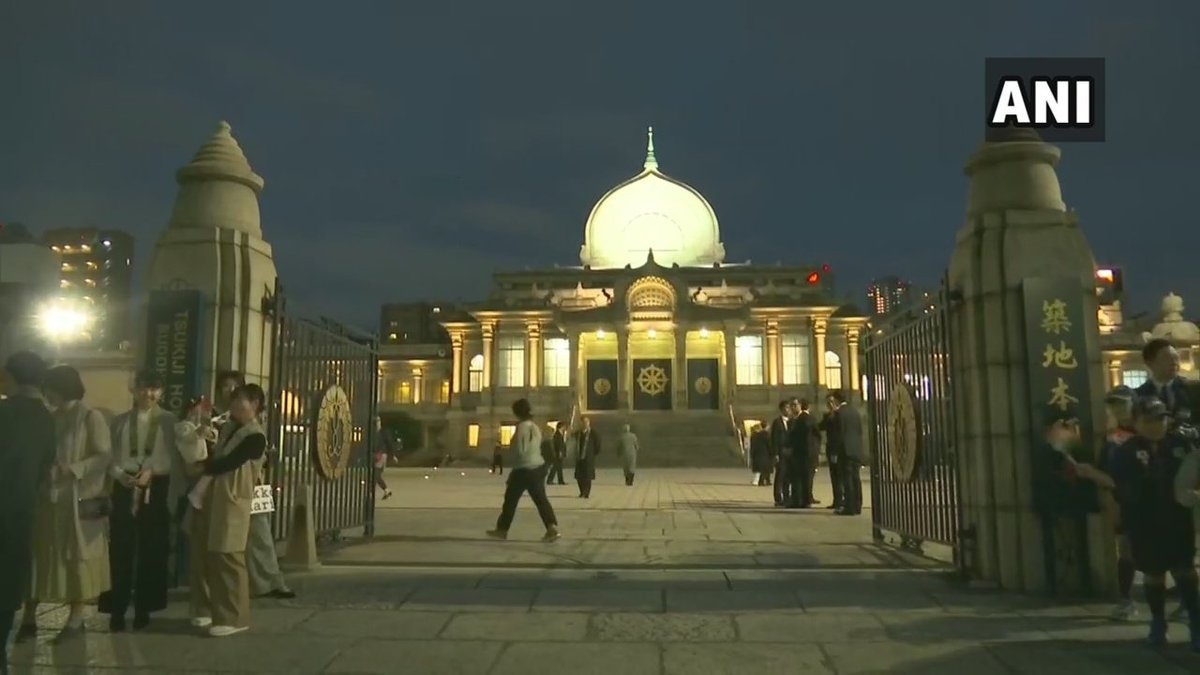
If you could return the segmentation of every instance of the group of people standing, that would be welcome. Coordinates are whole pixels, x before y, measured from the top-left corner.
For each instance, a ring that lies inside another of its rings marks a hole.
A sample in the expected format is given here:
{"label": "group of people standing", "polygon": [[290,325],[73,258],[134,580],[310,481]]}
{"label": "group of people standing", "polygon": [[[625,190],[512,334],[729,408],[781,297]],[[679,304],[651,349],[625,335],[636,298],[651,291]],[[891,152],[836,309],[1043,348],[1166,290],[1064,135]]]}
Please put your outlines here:
{"label": "group of people standing", "polygon": [[844,391],[836,390],[827,396],[825,412],[819,420],[812,414],[810,401],[791,397],[778,404],[779,415],[771,422],[769,429],[760,424],[753,427],[750,436],[750,463],[755,485],[773,486],[775,506],[788,508],[810,508],[820,504],[814,493],[815,475],[819,467],[822,440],[824,444],[833,495],[833,503],[827,507],[839,515],[852,516],[861,514],[863,500],[860,468],[867,459],[860,413],[853,405],[849,405]]}
{"label": "group of people standing", "polygon": [[0,648],[6,647],[16,611],[25,606],[16,640],[25,641],[37,636],[37,606],[45,601],[69,606],[67,621],[55,640],[65,640],[83,634],[85,606],[96,603],[114,632],[126,630],[127,611],[133,608],[133,629],[146,629],[153,613],[166,607],[168,587],[186,577],[191,595],[192,624],[216,638],[241,632],[249,626],[249,596],[253,579],[256,593],[293,598],[279,571],[269,519],[250,515],[255,486],[264,480],[267,437],[259,423],[266,401],[264,391],[231,371],[218,376],[219,410],[202,397],[193,398],[179,420],[160,406],[164,383],[156,373],[142,372],[135,377],[132,408],[110,420],[84,402],[85,389],[79,372],[69,366],[49,367],[38,354],[23,352],[12,355],[5,364],[6,396],[0,403]]}

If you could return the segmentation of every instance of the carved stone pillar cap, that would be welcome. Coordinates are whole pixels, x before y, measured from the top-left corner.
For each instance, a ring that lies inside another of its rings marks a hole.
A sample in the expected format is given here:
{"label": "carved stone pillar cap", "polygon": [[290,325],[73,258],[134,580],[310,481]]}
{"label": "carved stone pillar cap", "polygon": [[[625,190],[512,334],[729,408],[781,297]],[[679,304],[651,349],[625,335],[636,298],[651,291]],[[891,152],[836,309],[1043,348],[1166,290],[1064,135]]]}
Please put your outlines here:
{"label": "carved stone pillar cap", "polygon": [[232,136],[230,124],[222,120],[217,130],[197,152],[190,163],[178,170],[176,176],[180,184],[194,180],[222,180],[240,183],[254,190],[256,194],[261,192],[264,187],[264,179],[254,172],[236,139]]}

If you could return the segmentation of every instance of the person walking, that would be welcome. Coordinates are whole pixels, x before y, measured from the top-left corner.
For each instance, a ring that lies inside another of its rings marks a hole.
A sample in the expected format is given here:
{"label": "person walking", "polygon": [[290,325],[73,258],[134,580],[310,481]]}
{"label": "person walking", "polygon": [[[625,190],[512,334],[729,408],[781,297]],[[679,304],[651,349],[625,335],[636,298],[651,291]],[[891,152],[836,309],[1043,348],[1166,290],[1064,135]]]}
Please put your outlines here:
{"label": "person walking", "polygon": [[590,499],[591,488],[596,475],[596,457],[600,453],[601,447],[599,435],[592,428],[590,418],[582,417],[582,427],[576,434],[576,457],[574,471],[574,476],[579,488],[579,498]]}
{"label": "person walking", "polygon": [[204,467],[204,475],[210,480],[197,485],[189,499],[193,501],[191,515],[191,584],[192,625],[207,629],[211,637],[223,637],[249,630],[249,582],[245,556],[250,527],[256,468],[254,464],[264,456],[267,443],[266,434],[257,421],[265,405],[265,393],[256,385],[246,385],[235,390],[228,413],[228,420]]}
{"label": "person walking", "polygon": [[842,441],[843,457],[842,477],[843,481],[843,508],[835,513],[839,515],[852,516],[861,514],[863,499],[861,477],[861,468],[867,459],[861,417],[857,409],[847,402],[845,393],[841,390],[836,390],[831,395],[835,405],[834,415]]}
{"label": "person walking", "polygon": [[17,352],[7,359],[3,373],[6,398],[0,400],[0,475],[0,563],[0,673],[8,673],[8,643],[15,615],[25,598],[30,572],[35,511],[40,491],[45,487],[55,462],[56,445],[54,419],[47,407],[40,391],[46,369],[46,363],[33,352]]}
{"label": "person walking", "polygon": [[557,422],[551,442],[551,456],[550,467],[547,473],[547,484],[566,485],[563,473],[563,467],[567,452],[567,424],[563,422]]}
{"label": "person walking", "polygon": [[107,534],[110,503],[108,492],[112,452],[110,431],[103,415],[83,402],[85,389],[78,371],[70,366],[56,366],[46,373],[42,390],[54,412],[56,432],[56,458],[49,482],[42,494],[35,519],[32,577],[29,598],[17,638],[23,640],[36,637],[37,604],[42,601],[69,605],[69,613],[64,627],[56,639],[63,640],[81,636],[84,631],[84,609],[111,586]]}
{"label": "person walking", "polygon": [[112,632],[125,631],[126,613],[132,601],[134,609],[134,630],[141,630],[150,623],[150,613],[166,608],[169,582],[170,534],[170,508],[169,501],[175,417],[159,405],[163,392],[163,379],[158,373],[145,371],[135,375],[133,408],[115,418],[112,425],[113,464],[110,468],[112,505],[109,552],[112,591],[101,594],[98,604],[99,611],[110,616],[109,625]]}
{"label": "person walking", "polygon": [[618,440],[618,452],[622,465],[626,486],[633,486],[636,471],[638,455],[640,448],[638,438],[631,430],[630,425],[624,424],[622,436]]}
{"label": "person walking", "polygon": [[546,494],[544,478],[545,462],[542,456],[542,444],[541,431],[532,419],[532,409],[527,399],[520,399],[512,404],[512,410],[518,421],[511,445],[512,461],[501,510],[495,529],[486,531],[487,536],[502,540],[507,538],[520,498],[527,492],[535,505],[546,529],[542,541],[550,542],[561,538],[555,514]]}
{"label": "person walking", "polygon": [[375,416],[376,432],[376,450],[374,454],[374,483],[377,488],[383,491],[382,501],[390,498],[392,494],[384,478],[384,474],[390,456],[394,454],[394,440],[389,431],[382,426],[381,417]]}

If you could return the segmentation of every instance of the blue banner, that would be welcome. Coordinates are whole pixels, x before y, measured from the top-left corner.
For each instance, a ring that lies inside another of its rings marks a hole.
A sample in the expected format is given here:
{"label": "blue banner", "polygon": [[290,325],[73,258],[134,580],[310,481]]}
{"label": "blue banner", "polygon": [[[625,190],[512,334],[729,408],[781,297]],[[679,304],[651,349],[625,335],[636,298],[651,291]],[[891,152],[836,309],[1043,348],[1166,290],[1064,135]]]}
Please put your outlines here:
{"label": "blue banner", "polygon": [[201,326],[204,303],[202,292],[194,290],[162,290],[151,292],[149,298],[142,368],[159,374],[164,382],[164,393],[161,406],[177,415],[182,411],[189,398],[200,394],[201,368]]}

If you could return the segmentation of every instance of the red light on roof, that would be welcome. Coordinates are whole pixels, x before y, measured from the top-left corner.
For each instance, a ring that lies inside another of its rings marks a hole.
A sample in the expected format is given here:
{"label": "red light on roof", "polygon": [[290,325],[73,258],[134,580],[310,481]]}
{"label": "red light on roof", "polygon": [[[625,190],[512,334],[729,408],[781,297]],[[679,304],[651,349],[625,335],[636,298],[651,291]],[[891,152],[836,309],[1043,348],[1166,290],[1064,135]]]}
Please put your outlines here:
{"label": "red light on roof", "polygon": [[807,283],[811,285],[815,285],[819,283],[821,278],[820,273],[816,272],[811,272],[807,277]]}
{"label": "red light on roof", "polygon": [[822,265],[822,271],[828,274],[831,270],[831,266],[827,263]]}

